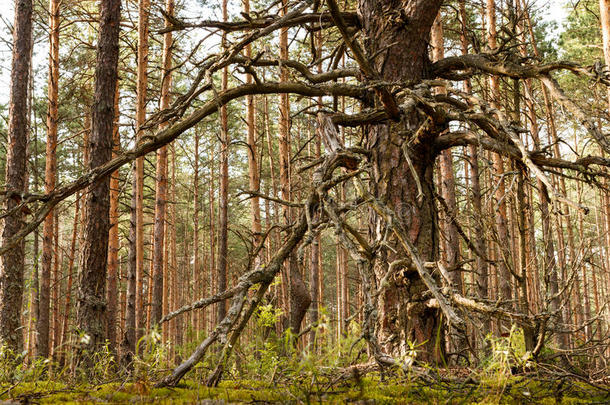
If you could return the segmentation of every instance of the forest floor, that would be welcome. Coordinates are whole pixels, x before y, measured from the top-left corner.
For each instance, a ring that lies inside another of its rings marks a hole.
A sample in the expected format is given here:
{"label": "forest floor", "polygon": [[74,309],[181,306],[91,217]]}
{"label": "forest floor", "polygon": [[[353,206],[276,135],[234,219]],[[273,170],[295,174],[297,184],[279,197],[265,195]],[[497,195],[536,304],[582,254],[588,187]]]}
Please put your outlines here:
{"label": "forest floor", "polygon": [[46,380],[34,383],[26,383],[5,387],[0,386],[0,404],[34,403],[39,404],[62,403],[91,404],[114,403],[145,403],[156,404],[171,403],[226,404],[237,403],[266,404],[285,403],[304,404],[317,403],[394,404],[583,404],[610,404],[610,386],[596,386],[568,379],[543,379],[530,376],[514,376],[502,379],[477,380],[473,378],[442,378],[424,381],[418,378],[400,377],[387,378],[382,382],[379,375],[372,373],[363,378],[342,379],[339,383],[327,377],[314,377],[303,375],[301,379],[274,383],[246,380],[225,380],[216,388],[207,387],[200,381],[188,380],[173,388],[154,388],[152,384],[141,382],[132,383],[116,382],[94,385],[85,384],[73,385]]}

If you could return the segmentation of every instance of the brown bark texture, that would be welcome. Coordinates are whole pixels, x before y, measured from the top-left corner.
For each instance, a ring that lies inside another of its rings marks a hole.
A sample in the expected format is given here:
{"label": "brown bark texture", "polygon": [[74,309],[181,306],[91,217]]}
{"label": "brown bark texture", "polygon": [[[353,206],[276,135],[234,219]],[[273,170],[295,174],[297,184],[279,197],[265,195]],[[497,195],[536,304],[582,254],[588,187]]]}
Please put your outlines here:
{"label": "brown bark texture", "polygon": [[[13,48],[9,103],[8,140],[6,162],[6,189],[7,193],[4,204],[4,209],[9,212],[19,204],[26,187],[26,154],[29,126],[27,105],[32,43],[32,0],[15,0],[15,16],[13,34]],[[4,341],[8,347],[18,353],[22,351],[23,339],[20,323],[23,291],[24,269],[24,241],[22,240],[2,255],[0,266],[0,340]],[[2,245],[11,239],[23,226],[23,215],[20,209],[5,218],[2,233]]]}
{"label": "brown bark texture", "polygon": [[[402,121],[366,126],[367,145],[372,151],[373,178],[370,184],[373,194],[384,201],[399,219],[422,260],[427,261],[438,261],[439,240],[434,195],[433,166],[436,155],[430,147],[432,140],[441,130],[428,124],[424,117],[414,111]],[[429,60],[427,54],[430,31],[442,1],[411,0],[405,3],[397,0],[374,1],[370,0],[359,0],[358,12],[363,22],[364,46],[371,56],[386,48],[385,58],[377,58],[375,66],[384,81],[416,81],[422,78]],[[379,305],[380,315],[379,340],[386,352],[396,355],[405,355],[409,349],[408,343],[421,344],[418,359],[432,362],[441,360],[444,345],[438,309],[426,306],[424,297],[428,289],[417,273],[406,272],[403,283],[397,282],[381,294]],[[379,280],[388,271],[388,264],[398,258],[394,252],[383,250],[378,258],[376,272]],[[372,238],[380,238],[379,232],[384,228],[383,219],[371,210],[370,231]],[[402,134],[417,132],[419,136],[414,142],[408,143]],[[418,190],[417,183],[421,184],[421,196]],[[395,14],[396,18],[387,18]],[[393,46],[397,42],[402,46]]]}
{"label": "brown bark texture", "polygon": [[[81,356],[88,365],[92,360],[91,355],[103,345],[106,337],[105,328],[106,304],[105,290],[106,282],[109,222],[109,176],[89,187],[85,200],[86,210],[84,229],[85,240],[82,254],[77,313],[77,323],[79,330],[83,335]],[[89,141],[90,153],[89,169],[93,169],[106,163],[111,159],[114,116],[114,100],[118,76],[117,71],[119,44],[120,18],[121,0],[101,0],[100,5],[100,25],[98,38],[94,96],[92,110],[92,129]]]}

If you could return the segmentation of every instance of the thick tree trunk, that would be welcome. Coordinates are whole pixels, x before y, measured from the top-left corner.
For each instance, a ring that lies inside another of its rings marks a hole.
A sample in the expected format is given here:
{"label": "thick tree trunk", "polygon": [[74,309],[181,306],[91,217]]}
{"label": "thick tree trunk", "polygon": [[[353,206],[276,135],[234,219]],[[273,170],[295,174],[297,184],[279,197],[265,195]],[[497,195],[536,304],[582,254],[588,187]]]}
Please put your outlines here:
{"label": "thick tree trunk", "polygon": [[[32,43],[32,0],[15,0],[15,21],[13,31],[13,49],[9,103],[8,140],[6,162],[6,197],[4,205],[5,212],[12,210],[19,204],[27,182],[26,171],[28,128],[28,112],[27,103]],[[23,240],[1,257],[0,276],[0,339],[17,354],[23,350],[23,339],[20,322],[23,291],[24,267],[24,242]],[[21,229],[23,214],[18,210],[5,218],[2,233],[2,245],[6,243]]]}
{"label": "thick tree trunk", "polygon": [[[55,188],[57,164],[56,157],[57,140],[58,100],[59,58],[59,0],[51,0],[49,4],[49,23],[50,27],[49,40],[50,47],[49,56],[48,100],[47,123],[47,135],[45,169],[45,192],[49,193]],[[39,316],[37,322],[37,356],[44,358],[49,357],[50,301],[50,281],[53,253],[53,243],[54,215],[51,211],[45,219],[43,226],[42,251],[40,287]]]}
{"label": "thick tree trunk", "polygon": [[[156,175],[157,179],[155,213],[154,235],[153,258],[153,282],[152,311],[151,322],[154,326],[162,318],[163,302],[164,257],[165,233],[166,199],[167,189],[167,146],[164,146],[157,151],[157,166]],[[167,109],[170,103],[170,99],[172,56],[171,50],[172,42],[172,33],[168,32],[164,34],[163,51],[163,76],[161,92],[161,110]],[[166,0],[166,14],[172,17],[174,9],[174,0]],[[160,126],[160,131],[168,125],[165,123]]]}
{"label": "thick tree trunk", "polygon": [[[437,217],[433,193],[433,167],[436,156],[430,147],[430,139],[438,134],[439,130],[424,122],[426,118],[413,111],[402,122],[367,126],[368,146],[372,152],[373,177],[371,187],[376,197],[383,200],[397,215],[423,261],[438,261],[438,240]],[[365,47],[370,55],[376,55],[383,50],[384,57],[375,58],[375,67],[383,80],[413,82],[422,78],[428,61],[427,50],[431,26],[443,1],[437,0],[410,0],[405,3],[397,0],[376,1],[372,0],[359,0],[359,11],[363,26]],[[385,350],[394,355],[407,354],[410,342],[419,345],[418,360],[434,362],[441,361],[444,344],[439,310],[426,306],[425,294],[427,289],[423,281],[417,274],[409,271],[401,284],[397,281],[380,296],[380,318],[379,339]],[[379,278],[384,276],[388,268],[388,263],[396,259],[394,252],[383,251],[378,258],[376,272]],[[383,219],[371,212],[370,231],[376,239],[384,228]],[[403,143],[407,142],[403,134],[412,134],[419,129],[419,138],[404,146],[412,165],[412,171],[402,149]],[[418,181],[421,185],[422,196],[418,198]]]}
{"label": "thick tree trunk", "polygon": [[[81,266],[77,316],[77,324],[80,331],[84,334],[83,349],[80,354],[87,364],[92,363],[92,354],[103,345],[106,339],[104,318],[106,310],[105,290],[107,263],[109,219],[109,177],[91,186],[86,198],[85,237]],[[120,12],[121,4],[120,0],[103,0],[100,4],[100,26],[98,40],[95,88],[92,112],[92,128],[90,140],[90,156],[89,169],[93,169],[104,164],[111,159],[114,115],[114,98],[117,80],[118,50]]]}

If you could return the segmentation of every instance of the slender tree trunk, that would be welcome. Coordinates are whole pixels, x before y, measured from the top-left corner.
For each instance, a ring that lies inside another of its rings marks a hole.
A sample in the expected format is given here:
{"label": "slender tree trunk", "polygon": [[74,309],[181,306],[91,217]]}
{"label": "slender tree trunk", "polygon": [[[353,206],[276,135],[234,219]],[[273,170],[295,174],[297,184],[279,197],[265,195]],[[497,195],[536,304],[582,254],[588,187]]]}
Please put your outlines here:
{"label": "slender tree trunk", "polygon": [[[108,262],[107,296],[108,306],[107,326],[109,346],[111,352],[116,353],[118,344],[117,337],[118,288],[118,272],[119,264],[118,260],[119,242],[119,171],[117,170],[111,175],[110,182],[110,209],[109,213],[110,219]],[[117,83],[114,100],[113,148],[112,153],[113,158],[118,155],[120,148],[119,123],[119,87]]]}
{"label": "slender tree trunk", "polygon": [[[193,180],[193,261],[192,279],[193,287],[193,299],[197,299],[199,297],[198,292],[201,267],[200,269],[199,246],[199,180],[199,140],[200,135],[196,132],[195,135],[194,173]],[[192,324],[196,331],[199,331],[198,318],[198,311],[194,311],[192,315]]]}
{"label": "slender tree trunk", "polygon": [[[288,312],[287,327],[291,328],[293,333],[298,334],[303,319],[311,301],[310,296],[301,276],[296,258],[291,256],[286,263],[283,280],[287,280],[288,290]],[[288,94],[281,94],[279,110],[279,134],[280,176],[281,198],[285,200],[291,200],[290,178],[291,174],[290,161],[290,103]],[[280,59],[285,60],[289,59],[288,38],[288,28],[282,27],[279,36]],[[286,224],[292,223],[292,211],[289,207],[283,206],[283,218]],[[280,72],[280,82],[288,81],[288,69],[281,65]],[[281,15],[285,15],[287,8],[287,0],[282,0]]]}
{"label": "slender tree trunk", "polygon": [[[50,46],[49,57],[48,98],[47,125],[47,135],[45,169],[45,192],[49,193],[55,188],[57,165],[56,157],[57,139],[59,60],[59,32],[60,4],[59,0],[50,0],[49,5],[49,24],[50,28],[49,39]],[[50,314],[50,279],[52,266],[54,217],[53,212],[50,212],[45,219],[43,226],[42,255],[41,267],[39,313],[37,324],[37,356],[44,358],[48,357],[50,352],[49,346]]]}
{"label": "slender tree trunk", "polygon": [[[5,180],[7,193],[4,205],[5,212],[12,210],[19,204],[27,183],[26,172],[28,125],[27,100],[31,58],[32,38],[32,0],[15,0],[15,17],[13,31],[13,49],[9,104],[8,137]],[[17,354],[23,350],[23,339],[20,322],[22,303],[24,271],[24,242],[20,241],[11,249],[1,257],[0,270],[0,339]],[[2,245],[6,245],[22,226],[23,214],[18,209],[15,213],[5,218],[2,233]]]}
{"label": "slender tree trunk", "polygon": [[[181,298],[181,289],[179,289],[181,270],[180,272],[177,266],[176,225],[176,185],[176,156],[174,143],[170,144],[171,152],[171,173],[172,179],[170,184],[171,194],[171,199],[172,203],[170,208],[171,222],[170,255],[170,269],[172,276],[172,311],[181,306],[180,296]],[[181,336],[180,332],[181,328],[182,316],[180,320],[176,319],[172,320],[170,324],[170,333],[173,337],[172,339],[177,345],[181,345]],[[175,354],[175,347],[174,350],[174,356]]]}
{"label": "slender tree trunk", "polygon": [[[484,226],[484,221],[479,168],[479,152],[477,146],[473,145],[469,145],[468,150],[470,165],[470,183],[471,203],[474,217],[473,224],[474,241],[477,251],[487,255],[487,247]],[[489,296],[489,270],[487,261],[483,258],[477,255],[475,261],[477,272],[475,279],[477,296],[482,299],[487,299]],[[467,26],[468,17],[466,13],[465,0],[461,0],[459,6],[460,6],[461,32],[461,48],[463,56],[468,54],[468,46],[469,44],[466,30]],[[487,315],[482,318],[483,326],[482,337],[491,331],[490,319]],[[465,80],[465,93],[472,93],[472,88],[470,80]]]}
{"label": "slender tree trunk", "polygon": [[[257,137],[254,98],[253,94],[246,97],[247,132],[248,156],[249,189],[258,192],[260,189],[260,177],[258,163],[259,159],[259,155],[257,147]],[[258,245],[262,239],[261,236],[261,223],[260,200],[258,196],[254,196],[250,199],[251,209],[251,229],[254,236],[254,246]],[[250,0],[244,0],[244,13],[249,15],[250,11]],[[251,59],[252,55],[251,44],[247,44],[245,51],[246,57]],[[250,74],[246,74],[246,84],[252,84],[253,78]],[[254,266],[260,261],[260,254],[254,260]]]}
{"label": "slender tree trunk", "polygon": [[60,317],[59,304],[59,299],[61,292],[60,263],[61,264],[59,229],[59,217],[56,211],[54,215],[53,246],[53,258],[52,293],[52,325],[53,323],[52,331],[53,333],[51,337],[52,338],[50,346],[50,356],[56,360],[55,350],[58,345],[59,337],[59,321]]}
{"label": "slender tree trunk", "polygon": [[134,180],[132,183],[132,195],[130,211],[129,243],[127,279],[126,303],[125,314],[125,327],[121,345],[122,363],[125,367],[130,364],[136,349],[136,325],[137,279],[136,235],[137,221],[136,205],[137,195],[137,185],[135,180],[136,174],[136,165],[135,161],[132,167],[132,172]]}
{"label": "slender tree trunk", "polygon": [[[67,340],[70,321],[73,279],[73,267],[76,255],[76,241],[78,233],[78,228],[80,208],[80,195],[77,194],[75,204],[75,208],[73,224],[73,231],[71,240],[69,261],[68,262],[68,277],[65,297],[64,310],[64,318],[62,328],[60,345],[63,345]],[[60,359],[60,364],[63,364],[63,353]]]}
{"label": "slender tree trunk", "polygon": [[[227,273],[228,265],[227,261],[228,249],[228,158],[230,139],[228,129],[228,122],[227,107],[223,105],[220,112],[221,120],[221,140],[220,163],[219,213],[217,276],[218,283],[217,288],[217,292],[224,291],[227,287]],[[217,307],[217,319],[220,320],[224,318],[226,314],[226,301],[220,301]],[[222,91],[226,90],[228,83],[228,70],[225,66],[222,73]],[[223,21],[227,21],[228,17],[227,10],[227,0],[223,0],[222,5],[223,17]],[[223,47],[227,48],[226,37],[226,33],[223,36]]]}
{"label": "slender tree trunk", "polygon": [[[317,323],[319,319],[319,310],[322,298],[321,290],[322,270],[320,264],[320,236],[318,233],[314,238],[311,244],[310,255],[310,287],[312,303],[309,313],[309,322],[313,325]],[[322,51],[323,43],[321,29],[315,32],[315,40],[316,54],[318,61],[316,68],[318,73],[322,73]],[[315,158],[319,158],[321,154],[321,134],[318,133],[316,137],[315,154]],[[315,342],[316,336],[316,329],[311,331],[310,340],[313,346],[316,350],[321,346],[319,342]],[[318,108],[321,109],[323,105],[323,101],[320,96],[317,101]]]}
{"label": "slender tree trunk", "polygon": [[[210,147],[210,176],[209,181],[210,185],[208,190],[210,227],[209,237],[210,242],[209,253],[210,258],[209,263],[209,272],[210,292],[216,291],[215,275],[216,273],[216,234],[215,217],[216,219],[215,210],[215,176],[214,172],[215,164],[213,164],[215,155],[213,143]],[[210,324],[215,323],[214,313],[210,311]]]}
{"label": "slender tree trunk", "polygon": [[[504,164],[503,157],[499,154],[493,153],[493,166],[499,182],[496,188],[496,227],[498,235],[498,249],[499,253],[498,264],[499,292],[500,298],[505,304],[512,300],[511,275],[508,265],[510,261],[509,236],[507,222],[507,213],[504,180]],[[488,45],[491,50],[497,49],[496,12],[495,0],[487,0],[486,16],[487,24]],[[491,103],[494,108],[499,108],[500,93],[498,76],[490,76],[491,99]]]}
{"label": "slender tree trunk", "polygon": [[[86,197],[85,240],[82,257],[77,316],[78,329],[87,336],[83,341],[83,350],[79,355],[90,366],[93,360],[92,354],[103,345],[106,337],[104,319],[106,310],[105,293],[107,262],[109,219],[109,183],[111,179],[107,178],[91,186]],[[100,4],[100,26],[98,40],[94,100],[92,111],[92,128],[90,140],[90,160],[88,169],[92,170],[110,160],[112,151],[112,143],[114,116],[114,99],[117,80],[121,1],[117,0],[102,0]]]}
{"label": "slender tree trunk", "polygon": [[[156,325],[162,316],[163,302],[164,254],[166,205],[167,183],[167,147],[164,146],[157,151],[157,170],[156,175],[157,179],[154,234],[153,261],[153,295],[151,304],[152,306],[152,319],[151,324]],[[164,34],[163,51],[163,75],[161,93],[161,110],[168,109],[170,102],[172,55],[171,51],[172,43],[172,33],[168,32]],[[174,0],[166,0],[166,14],[173,17],[174,5]],[[160,126],[160,130],[168,126],[166,122]],[[171,23],[166,20],[166,26]]]}
{"label": "slender tree trunk", "polygon": [[[35,353],[36,341],[35,343],[36,323],[38,318],[39,296],[39,254],[40,246],[39,242],[40,236],[37,228],[33,235],[33,265],[30,280],[28,325],[27,326],[27,344],[24,349],[28,351],[28,361],[31,361]],[[40,192],[39,186],[38,159],[38,135],[37,126],[34,119],[34,123],[31,127],[31,132],[33,136],[33,140],[29,141],[32,148],[28,147],[28,151],[33,157],[33,164],[32,171],[34,192]],[[35,117],[33,107],[34,80],[32,72],[32,64],[30,64],[29,86],[28,97],[28,115],[30,120]],[[33,53],[33,46],[30,51]]]}
{"label": "slender tree trunk", "polygon": [[[440,156],[440,181],[441,195],[448,210],[443,217],[444,262],[445,266],[449,273],[449,278],[455,289],[459,294],[463,293],[462,275],[458,268],[460,252],[459,245],[459,236],[457,226],[452,219],[457,217],[457,205],[455,193],[455,179],[453,171],[453,158],[452,151],[448,149],[443,151]],[[441,14],[439,12],[432,27],[431,34],[432,58],[434,62],[444,58],[444,38]],[[450,327],[448,331],[450,335],[448,344],[450,345],[451,351],[458,355],[463,355],[468,346],[464,336]],[[436,91],[440,94],[446,94],[446,89],[440,86]]]}
{"label": "slender tree trunk", "polygon": [[[144,162],[144,157],[140,157],[136,159],[136,171],[135,175],[136,189],[136,224],[135,241],[136,263],[136,302],[135,306],[136,316],[136,338],[138,339],[143,334],[146,321],[144,306],[143,287],[145,274],[144,269],[144,214],[143,210]],[[138,41],[138,46],[136,120],[137,130],[137,140],[139,141],[145,133],[142,127],[146,120],[147,87],[148,83],[148,48],[150,0],[139,0]]]}

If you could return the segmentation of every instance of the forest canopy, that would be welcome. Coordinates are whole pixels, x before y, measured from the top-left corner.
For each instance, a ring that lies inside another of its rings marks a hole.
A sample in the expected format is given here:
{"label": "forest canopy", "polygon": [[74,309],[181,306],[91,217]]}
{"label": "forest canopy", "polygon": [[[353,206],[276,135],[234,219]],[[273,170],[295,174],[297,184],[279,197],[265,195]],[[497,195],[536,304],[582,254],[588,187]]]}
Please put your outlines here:
{"label": "forest canopy", "polygon": [[[348,383],[347,395],[363,398],[373,378],[388,378],[389,402],[414,394],[413,401],[429,400],[458,384],[455,400],[503,402],[503,395],[519,401],[539,387],[539,396],[608,398],[610,349],[610,116],[610,0],[553,1],[551,7],[564,10],[565,21],[552,21],[541,1],[450,0],[267,1],[145,0],[49,1],[14,0],[14,22],[3,19],[7,39],[0,44],[4,93],[0,101],[0,201],[0,397],[31,399],[28,383],[59,377],[68,391],[75,380],[98,385],[118,378],[136,390],[200,384],[216,388],[224,379],[272,390],[278,382],[293,388],[290,401],[309,401],[310,395],[329,395]],[[524,390],[505,389],[514,376],[524,377]],[[488,395],[484,383],[503,388]],[[433,387],[428,395],[409,384]],[[260,401],[281,402],[286,398],[272,396]]]}

